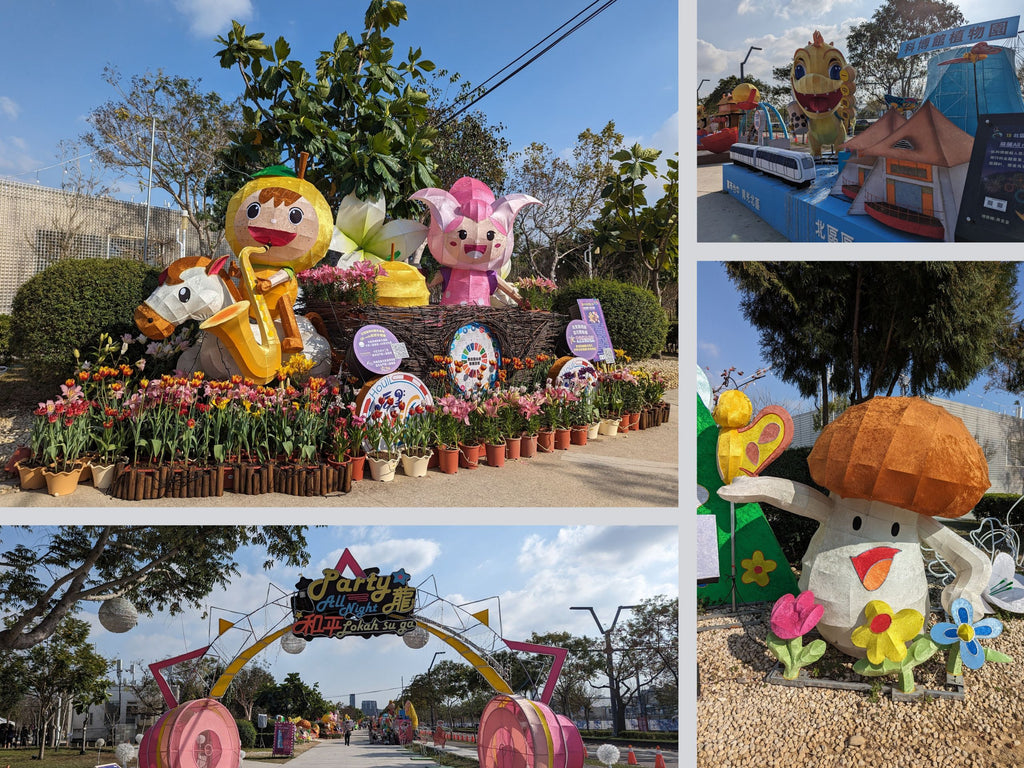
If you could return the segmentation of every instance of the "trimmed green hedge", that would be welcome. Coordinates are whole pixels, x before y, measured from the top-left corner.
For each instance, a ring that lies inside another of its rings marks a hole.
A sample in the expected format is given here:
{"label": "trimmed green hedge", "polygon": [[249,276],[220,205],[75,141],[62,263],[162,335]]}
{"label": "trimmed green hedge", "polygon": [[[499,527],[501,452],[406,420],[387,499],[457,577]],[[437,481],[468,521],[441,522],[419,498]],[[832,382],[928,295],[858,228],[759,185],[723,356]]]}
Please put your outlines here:
{"label": "trimmed green hedge", "polygon": [[244,719],[237,719],[235,720],[239,733],[241,749],[251,749],[255,746],[257,733],[255,727],[252,722]]}
{"label": "trimmed green hedge", "polygon": [[635,359],[647,358],[659,353],[665,348],[669,322],[667,315],[651,291],[631,284],[605,279],[578,279],[556,292],[552,309],[556,313],[571,314],[579,298],[594,298],[600,301],[612,342],[616,348],[624,350],[626,354]]}
{"label": "trimmed green hedge", "polygon": [[[1021,497],[1017,494],[985,494],[975,507],[973,511],[975,518],[979,521],[985,518],[994,518],[1003,524],[1007,524],[1007,515]],[[1024,524],[1024,500],[1013,510],[1012,517],[1008,522],[1013,525],[1019,525]]]}
{"label": "trimmed green hedge", "polygon": [[138,333],[133,318],[134,309],[156,288],[159,273],[157,269],[132,260],[91,258],[63,260],[35,275],[19,289],[14,299],[12,317],[12,353],[21,360],[30,376],[45,381],[64,378],[75,369],[73,352],[76,348],[84,352],[95,347],[101,333],[106,332],[116,339],[125,332]]}

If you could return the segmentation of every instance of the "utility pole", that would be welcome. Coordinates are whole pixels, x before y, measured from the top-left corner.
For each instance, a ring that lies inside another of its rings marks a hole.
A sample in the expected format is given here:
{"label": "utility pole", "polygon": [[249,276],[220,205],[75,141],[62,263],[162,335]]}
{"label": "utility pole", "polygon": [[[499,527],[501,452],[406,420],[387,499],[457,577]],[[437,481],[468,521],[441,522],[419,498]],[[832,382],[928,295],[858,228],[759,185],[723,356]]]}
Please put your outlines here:
{"label": "utility pole", "polygon": [[150,222],[151,214],[150,207],[152,188],[153,169],[155,153],[156,116],[152,117],[151,136],[151,140],[149,166],[149,174],[146,207],[145,229],[143,257],[144,262],[148,263],[148,248],[150,228]]}
{"label": "utility pole", "polygon": [[427,671],[427,678],[430,689],[430,710],[431,728],[435,728],[434,699],[434,688],[431,675],[431,670],[438,655],[445,655],[446,651],[438,651],[435,652]]}
{"label": "utility pole", "polygon": [[622,610],[633,609],[636,605],[618,606],[610,627],[605,631],[593,607],[589,606],[579,607],[570,607],[570,610],[586,610],[590,612],[605,640],[606,672],[609,682],[609,686],[612,721],[612,736],[617,738],[619,731],[619,718],[620,706],[618,686],[615,674],[611,637],[620,614]]}
{"label": "utility pole", "polygon": [[751,46],[748,51],[744,59],[740,65],[740,81],[742,82],[744,79],[744,67],[751,53],[755,50],[760,51],[764,49],[756,46]]}

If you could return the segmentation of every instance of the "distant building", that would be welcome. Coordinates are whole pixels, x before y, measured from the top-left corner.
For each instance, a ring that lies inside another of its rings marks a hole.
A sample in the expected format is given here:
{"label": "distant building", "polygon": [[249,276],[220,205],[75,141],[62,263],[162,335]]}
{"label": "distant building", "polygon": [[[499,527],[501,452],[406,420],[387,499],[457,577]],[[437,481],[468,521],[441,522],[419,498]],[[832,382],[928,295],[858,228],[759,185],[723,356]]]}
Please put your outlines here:
{"label": "distant building", "polygon": [[[57,261],[67,258],[129,258],[143,260],[147,205],[121,201],[111,198],[82,195],[63,190],[0,179],[0,223],[5,235],[0,241],[0,314],[10,314],[14,297],[19,287],[34,275]],[[180,256],[198,255],[199,243],[180,210],[150,206],[149,240],[145,262],[162,269]]]}
{"label": "distant building", "polygon": [[[989,466],[990,493],[1024,494],[1024,422],[1020,405],[1014,415],[1000,413],[986,409],[926,395],[925,400],[944,408],[951,414],[961,419],[982,448]],[[820,432],[813,427],[815,412],[794,415],[794,439],[790,447],[812,447]]]}
{"label": "distant building", "polygon": [[[102,738],[108,744],[130,743],[135,744],[135,737],[154,724],[162,711],[158,713],[150,712],[129,687],[113,684],[107,690],[107,697],[104,703],[91,706],[85,713],[72,713],[69,738],[72,745],[79,745],[84,738],[88,745]],[[179,694],[176,686],[171,687],[176,698]]]}
{"label": "distant building", "polygon": [[359,709],[366,716],[375,716],[379,714],[378,704],[375,700],[366,700],[361,702]]}
{"label": "distant building", "polygon": [[355,694],[350,694],[349,701],[349,706],[354,709],[356,708],[355,700]]}

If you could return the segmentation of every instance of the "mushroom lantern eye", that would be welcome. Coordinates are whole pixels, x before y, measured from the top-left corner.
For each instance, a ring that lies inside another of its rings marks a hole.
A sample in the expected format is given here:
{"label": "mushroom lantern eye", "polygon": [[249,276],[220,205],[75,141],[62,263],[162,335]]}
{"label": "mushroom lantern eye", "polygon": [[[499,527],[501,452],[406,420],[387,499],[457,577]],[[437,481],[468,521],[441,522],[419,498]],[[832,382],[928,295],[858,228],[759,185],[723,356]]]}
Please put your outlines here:
{"label": "mushroom lantern eye", "polygon": [[247,217],[250,219],[254,219],[260,214],[261,207],[259,203],[254,202],[249,205],[246,210]]}
{"label": "mushroom lantern eye", "polygon": [[292,207],[289,212],[289,220],[292,224],[297,225],[302,221],[303,217],[303,213],[301,209],[297,207]]}
{"label": "mushroom lantern eye", "polygon": [[488,241],[493,241],[495,237],[495,232],[492,230],[487,232],[486,237]]}
{"label": "mushroom lantern eye", "polygon": [[461,240],[464,240],[468,238],[468,233],[465,229],[462,229],[458,230],[458,235]]}
{"label": "mushroom lantern eye", "polygon": [[900,530],[900,526],[898,522],[893,522],[891,529],[891,534],[894,539],[898,535]]}
{"label": "mushroom lantern eye", "polygon": [[862,520],[860,516],[855,516],[852,521],[852,527],[854,531],[860,530],[862,524]]}
{"label": "mushroom lantern eye", "polygon": [[186,303],[190,300],[191,296],[191,291],[187,286],[183,286],[178,293],[178,298],[181,303]]}

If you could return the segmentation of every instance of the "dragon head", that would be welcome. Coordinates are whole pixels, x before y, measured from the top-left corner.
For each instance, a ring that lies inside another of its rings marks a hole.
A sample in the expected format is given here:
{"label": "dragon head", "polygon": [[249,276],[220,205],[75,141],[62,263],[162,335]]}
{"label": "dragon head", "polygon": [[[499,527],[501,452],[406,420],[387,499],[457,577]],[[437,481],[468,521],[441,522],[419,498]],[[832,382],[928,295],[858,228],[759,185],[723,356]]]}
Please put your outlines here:
{"label": "dragon head", "polygon": [[830,43],[826,44],[820,32],[815,30],[812,41],[795,52],[791,72],[792,90],[799,105],[809,117],[813,118],[833,113],[843,106],[842,102],[851,103],[849,98],[854,89],[854,69],[847,64],[843,54]]}

